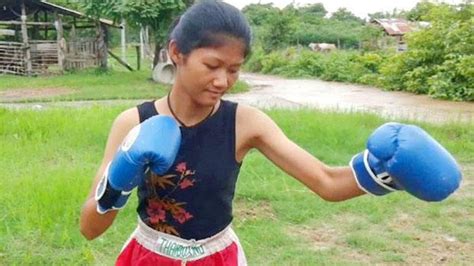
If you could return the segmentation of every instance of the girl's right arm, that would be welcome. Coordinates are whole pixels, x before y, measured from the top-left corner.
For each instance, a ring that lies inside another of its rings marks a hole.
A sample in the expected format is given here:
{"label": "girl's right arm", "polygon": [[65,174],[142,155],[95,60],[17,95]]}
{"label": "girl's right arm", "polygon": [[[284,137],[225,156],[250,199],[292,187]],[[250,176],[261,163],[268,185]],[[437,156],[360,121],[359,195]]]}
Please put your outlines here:
{"label": "girl's right arm", "polygon": [[80,230],[84,237],[91,240],[97,237],[107,230],[109,226],[113,223],[118,211],[111,211],[104,214],[99,214],[97,211],[97,203],[94,198],[97,185],[104,173],[106,167],[113,158],[119,146],[127,134],[133,127],[139,123],[138,112],[136,108],[131,108],[121,113],[115,120],[110,131],[105,150],[104,157],[95,177],[90,191],[82,210],[80,217]]}

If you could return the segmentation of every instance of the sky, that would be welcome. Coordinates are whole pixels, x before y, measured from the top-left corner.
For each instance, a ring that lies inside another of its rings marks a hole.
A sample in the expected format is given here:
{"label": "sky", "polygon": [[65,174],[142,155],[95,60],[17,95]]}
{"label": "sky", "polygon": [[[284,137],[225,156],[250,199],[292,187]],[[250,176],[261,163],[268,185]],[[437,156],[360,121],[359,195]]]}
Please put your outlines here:
{"label": "sky", "polygon": [[[366,18],[369,13],[374,13],[380,11],[387,11],[391,12],[394,8],[406,10],[413,8],[419,0],[293,0],[241,0],[225,0],[223,1],[233,5],[240,9],[249,4],[254,3],[259,3],[263,4],[272,3],[276,7],[282,8],[291,3],[294,2],[296,6],[302,6],[313,3],[322,3],[328,12],[331,13],[341,7],[345,7],[358,17]],[[452,4],[457,4],[462,2],[462,0],[445,0],[437,2],[444,2]]]}

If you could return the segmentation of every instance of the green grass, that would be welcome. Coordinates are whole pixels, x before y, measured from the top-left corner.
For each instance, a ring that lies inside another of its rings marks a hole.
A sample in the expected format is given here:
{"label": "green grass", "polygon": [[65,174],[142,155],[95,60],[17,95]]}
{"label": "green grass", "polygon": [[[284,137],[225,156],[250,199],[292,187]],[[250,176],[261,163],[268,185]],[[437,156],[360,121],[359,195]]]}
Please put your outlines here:
{"label": "green grass", "polygon": [[[144,99],[159,98],[167,94],[169,86],[154,82],[151,78],[151,70],[144,70],[132,72],[120,70],[113,66],[112,70],[106,71],[101,71],[92,69],[68,73],[56,76],[24,77],[8,75],[0,75],[0,102],[12,102],[63,101],[119,99]],[[242,81],[238,81],[230,91],[232,93],[244,92],[249,89],[249,85]],[[50,89],[65,92],[65,94],[48,95],[43,91],[42,96],[35,95],[34,92],[38,92],[45,89]],[[16,91],[21,95],[13,99],[2,95],[2,92],[10,91]],[[27,97],[24,95],[32,95]]]}
{"label": "green grass", "polygon": [[54,89],[60,89],[65,90],[69,93],[63,95],[40,97],[33,96],[26,98],[21,98],[13,101],[52,101],[75,100],[125,99],[133,99],[159,97],[165,95],[167,91],[167,87],[163,85],[155,83],[150,79],[151,71],[129,72],[114,71],[102,72],[94,69],[70,73],[58,76],[36,77],[0,76],[0,92],[4,90],[20,90],[24,89],[29,90]]}
{"label": "green grass", "polygon": [[[455,155],[467,171],[463,188],[453,196],[441,203],[424,203],[404,193],[396,193],[380,198],[365,196],[341,203],[324,202],[299,183],[275,167],[258,152],[251,152],[245,159],[238,182],[235,204],[234,227],[241,240],[251,265],[356,265],[401,263],[408,264],[438,264],[440,258],[453,265],[464,264],[474,260],[474,225],[473,221],[474,205],[473,183],[474,179],[474,125],[453,124],[440,126],[427,124],[421,124]],[[49,108],[43,111],[23,110],[13,111],[0,109],[0,198],[2,209],[0,216],[0,265],[112,265],[121,248],[136,224],[135,197],[119,215],[114,224],[104,235],[93,241],[87,241],[80,235],[78,221],[81,207],[89,190],[92,179],[101,159],[108,131],[115,116],[128,106],[96,107],[79,109],[59,109]],[[272,110],[268,111],[290,138],[322,160],[331,165],[346,165],[353,154],[363,149],[365,141],[372,130],[385,121],[375,116],[361,113],[343,114],[305,110],[296,111]]]}

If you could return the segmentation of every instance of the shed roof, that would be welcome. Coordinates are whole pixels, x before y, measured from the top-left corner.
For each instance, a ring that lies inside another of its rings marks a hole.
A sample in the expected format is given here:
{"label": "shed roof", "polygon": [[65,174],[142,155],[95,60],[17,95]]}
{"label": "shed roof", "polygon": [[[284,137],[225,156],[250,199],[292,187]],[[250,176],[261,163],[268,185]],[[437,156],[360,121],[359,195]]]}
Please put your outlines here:
{"label": "shed roof", "polygon": [[380,25],[388,35],[393,36],[402,36],[407,33],[413,30],[408,21],[403,19],[393,18],[389,18],[391,19],[374,19],[370,22]]}
{"label": "shed roof", "polygon": [[[42,0],[24,0],[25,4],[27,8],[27,14],[31,14],[39,10],[45,10],[51,12],[57,12],[61,14],[75,17],[80,18],[88,18],[90,17],[80,12],[75,10],[69,9],[65,7]],[[18,20],[21,15],[21,1],[15,0],[2,0],[0,4],[0,20]],[[113,22],[113,21],[106,19],[98,19],[103,24],[114,27],[121,27]]]}

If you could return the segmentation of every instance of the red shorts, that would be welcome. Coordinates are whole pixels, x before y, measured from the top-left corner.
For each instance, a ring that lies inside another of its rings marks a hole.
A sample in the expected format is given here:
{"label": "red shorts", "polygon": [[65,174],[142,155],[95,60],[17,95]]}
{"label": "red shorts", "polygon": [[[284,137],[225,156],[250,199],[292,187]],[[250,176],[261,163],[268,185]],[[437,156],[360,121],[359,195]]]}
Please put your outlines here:
{"label": "red shorts", "polygon": [[216,235],[206,239],[196,241],[183,239],[167,234],[156,231],[149,227],[139,220],[139,225],[130,238],[124,247],[115,264],[120,266],[131,265],[138,265],[142,266],[149,265],[174,265],[211,266],[240,266],[247,265],[244,253],[237,237],[230,226]]}

